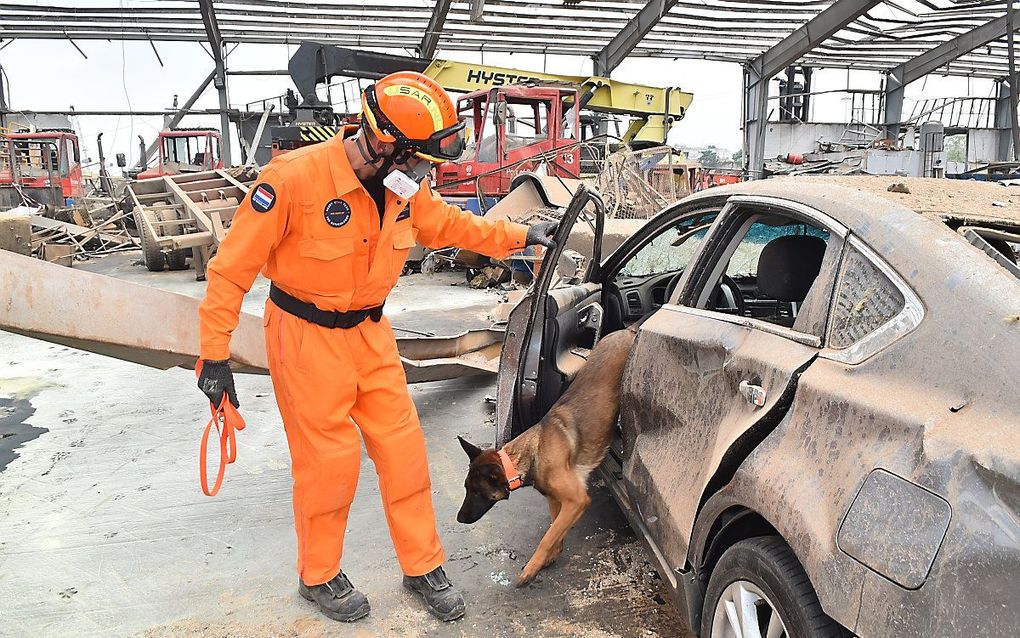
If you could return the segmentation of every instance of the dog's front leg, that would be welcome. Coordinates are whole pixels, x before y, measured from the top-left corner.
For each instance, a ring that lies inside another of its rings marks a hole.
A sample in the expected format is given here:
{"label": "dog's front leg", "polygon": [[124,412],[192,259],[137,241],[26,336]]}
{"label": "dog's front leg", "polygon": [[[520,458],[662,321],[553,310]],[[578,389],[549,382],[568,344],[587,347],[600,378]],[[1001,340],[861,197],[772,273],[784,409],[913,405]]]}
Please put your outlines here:
{"label": "dog's front leg", "polygon": [[555,548],[560,547],[565,536],[577,521],[591,502],[585,489],[581,486],[580,492],[575,491],[570,497],[560,501],[560,509],[558,514],[537,547],[535,552],[526,565],[516,582],[516,586],[521,587],[531,581],[543,567],[551,562],[550,558]]}
{"label": "dog's front leg", "polygon": [[[557,560],[562,551],[563,543],[561,538],[552,548],[541,568],[547,567]],[[560,502],[550,495],[547,498],[550,514],[551,522],[555,520],[559,515],[561,508]]]}

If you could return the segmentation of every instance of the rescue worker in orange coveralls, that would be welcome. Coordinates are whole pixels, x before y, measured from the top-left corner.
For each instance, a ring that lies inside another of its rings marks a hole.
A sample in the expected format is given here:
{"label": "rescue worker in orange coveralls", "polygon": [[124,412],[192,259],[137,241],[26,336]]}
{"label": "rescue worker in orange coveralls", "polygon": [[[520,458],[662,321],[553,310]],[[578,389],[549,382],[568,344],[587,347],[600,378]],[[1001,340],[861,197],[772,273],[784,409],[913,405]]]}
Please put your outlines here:
{"label": "rescue worker in orange coveralls", "polygon": [[430,612],[442,620],[454,620],[464,615],[464,600],[442,570],[445,557],[436,529],[423,433],[407,387],[393,332],[381,309],[416,241],[428,247],[458,246],[502,259],[530,244],[552,245],[555,222],[543,222],[528,226],[484,219],[443,202],[423,179],[435,163],[459,158],[465,146],[464,127],[448,94],[430,78],[410,71],[388,75],[363,92],[362,123],[329,141],[280,155],[268,164],[236,213],[230,232],[209,265],[207,295],[200,308],[201,352],[199,387],[216,406],[225,394],[236,407],[238,403],[228,362],[230,337],[237,324],[242,300],[260,270],[273,282],[263,318],[269,367],[291,454],[300,595],[316,604],[327,617],[350,622],[369,614],[369,602],[341,570],[342,543],[359,473],[359,431],[378,473],[385,514],[406,587],[423,599]]}

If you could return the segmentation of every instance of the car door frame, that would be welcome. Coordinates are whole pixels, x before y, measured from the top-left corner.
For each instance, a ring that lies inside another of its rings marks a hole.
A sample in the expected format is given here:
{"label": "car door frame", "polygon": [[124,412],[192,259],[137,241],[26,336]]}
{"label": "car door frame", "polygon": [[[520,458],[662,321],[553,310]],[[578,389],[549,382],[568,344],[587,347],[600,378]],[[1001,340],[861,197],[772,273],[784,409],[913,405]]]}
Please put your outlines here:
{"label": "car door frame", "polygon": [[[540,371],[536,366],[548,365],[542,360],[542,351],[545,345],[544,329],[540,339],[536,339],[536,327],[545,327],[549,304],[549,294],[556,275],[556,265],[563,254],[571,230],[589,203],[594,207],[594,234],[592,252],[581,281],[586,284],[599,278],[601,263],[601,250],[605,221],[605,205],[599,193],[582,183],[575,191],[561,218],[553,239],[555,246],[547,249],[533,285],[510,314],[500,365],[496,412],[496,447],[500,446],[517,434],[522,416],[530,423],[536,420],[533,410],[534,403],[541,394],[538,379]],[[519,336],[515,331],[515,319],[521,313],[527,313],[527,319]],[[530,378],[527,373],[529,366],[535,367],[536,378]]]}

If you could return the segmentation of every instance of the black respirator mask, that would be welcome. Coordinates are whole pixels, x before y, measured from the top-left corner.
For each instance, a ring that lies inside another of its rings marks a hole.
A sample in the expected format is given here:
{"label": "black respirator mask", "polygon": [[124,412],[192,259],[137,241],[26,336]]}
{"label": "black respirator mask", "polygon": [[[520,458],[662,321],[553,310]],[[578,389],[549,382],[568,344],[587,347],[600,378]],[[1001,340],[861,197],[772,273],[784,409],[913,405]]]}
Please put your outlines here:
{"label": "black respirator mask", "polygon": [[[384,155],[375,150],[367,136],[368,128],[363,120],[359,134],[360,139],[357,145],[362,156],[366,163],[373,165],[379,165],[379,171],[385,176],[384,185],[400,197],[407,200],[419,191],[421,183],[431,172],[431,163],[425,160],[419,161],[413,168],[406,165],[416,156],[413,150],[402,148],[397,145],[392,153]],[[390,171],[395,165],[408,166],[404,170]]]}

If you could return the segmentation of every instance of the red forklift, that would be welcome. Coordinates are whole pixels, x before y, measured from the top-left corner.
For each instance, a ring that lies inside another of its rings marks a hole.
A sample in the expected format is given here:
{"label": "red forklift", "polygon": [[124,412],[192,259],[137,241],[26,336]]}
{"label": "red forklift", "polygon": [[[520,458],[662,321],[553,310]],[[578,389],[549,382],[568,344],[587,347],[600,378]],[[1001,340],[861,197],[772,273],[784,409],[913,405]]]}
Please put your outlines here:
{"label": "red forklift", "polygon": [[82,175],[78,138],[72,129],[48,129],[38,131],[0,132],[0,209],[15,207],[26,201],[58,208],[73,205],[74,200],[83,196]]}
{"label": "red forklift", "polygon": [[[143,179],[185,173],[205,171],[224,168],[221,156],[221,136],[219,130],[208,128],[193,128],[160,131],[157,141],[159,152],[157,165],[130,176],[136,179]],[[142,143],[142,157],[146,151]]]}
{"label": "red forklift", "polygon": [[506,195],[514,178],[523,172],[536,172],[576,179],[580,178],[580,121],[577,107],[578,92],[571,88],[511,85],[468,93],[458,100],[458,112],[466,121],[467,146],[460,160],[441,164],[436,171],[436,190],[449,200],[456,201],[478,214],[478,200],[484,196],[487,204]]}

